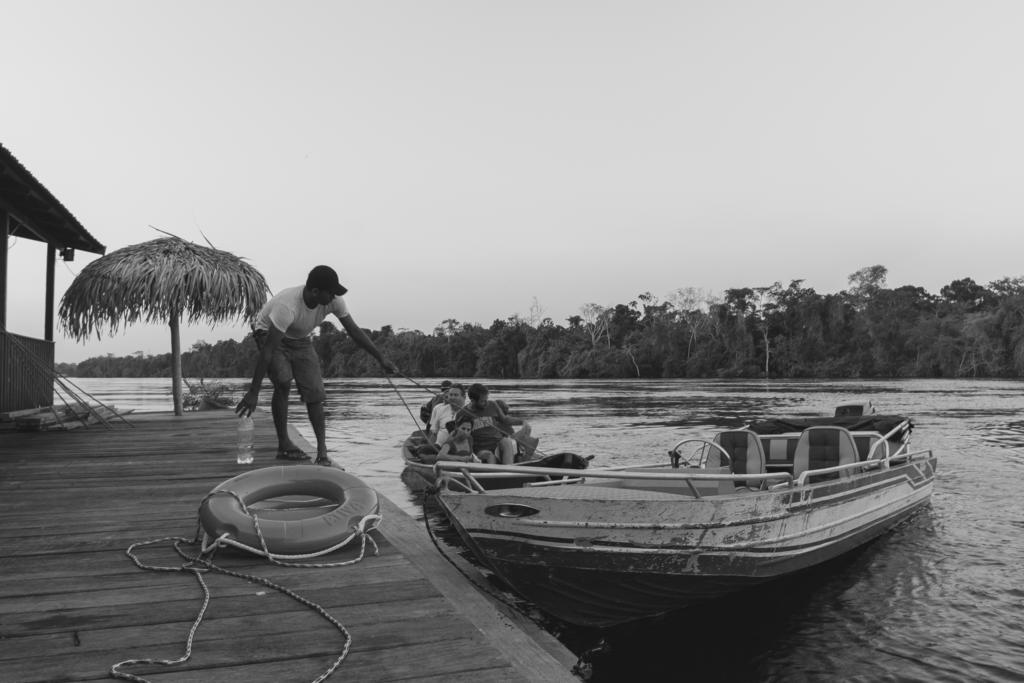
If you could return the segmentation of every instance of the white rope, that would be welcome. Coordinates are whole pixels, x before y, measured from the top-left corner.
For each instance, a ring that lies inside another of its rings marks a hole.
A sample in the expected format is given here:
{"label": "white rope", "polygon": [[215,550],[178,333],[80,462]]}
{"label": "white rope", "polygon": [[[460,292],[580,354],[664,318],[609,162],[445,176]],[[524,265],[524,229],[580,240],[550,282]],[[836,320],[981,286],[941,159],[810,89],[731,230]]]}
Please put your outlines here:
{"label": "white rope", "polygon": [[[259,548],[248,545],[232,538],[227,534],[223,534],[211,543],[206,542],[211,538],[204,530],[202,535],[201,554],[205,554],[220,547],[229,546],[254,554],[265,557],[273,563],[282,566],[320,568],[337,567],[355,564],[363,558],[367,539],[374,546],[374,555],[379,555],[379,548],[369,532],[377,528],[382,520],[382,516],[378,514],[365,515],[353,527],[353,532],[335,545],[315,552],[303,554],[292,554],[272,553],[268,547],[260,526],[258,516],[250,510],[242,498],[233,491],[224,489],[211,491],[200,504],[200,508],[208,498],[219,494],[232,496],[239,504],[245,515],[251,519],[260,542]],[[347,545],[356,537],[361,538],[361,549],[359,557],[353,560],[331,563],[309,563],[299,564],[291,561],[308,559],[329,554]]]}
{"label": "white rope", "polygon": [[189,543],[189,539],[182,537],[166,537],[132,544],[125,552],[138,567],[145,570],[160,571],[192,571],[203,592],[203,602],[189,630],[183,655],[177,659],[140,658],[124,660],[113,665],[109,672],[113,677],[138,683],[149,683],[147,679],[127,672],[119,671],[121,667],[143,664],[157,664],[165,666],[171,666],[183,663],[190,658],[195,634],[204,616],[210,601],[210,594],[209,589],[202,576],[209,568],[190,566],[191,560],[178,567],[166,567],[146,565],[134,554],[135,548],[169,540],[173,540],[175,550],[184,557],[188,557],[180,550],[179,543]]}
{"label": "white rope", "polygon": [[[283,566],[319,568],[344,566],[356,563],[361,560],[365,552],[365,545],[368,540],[374,547],[374,555],[379,555],[379,548],[368,532],[378,528],[382,515],[366,515],[354,527],[353,533],[335,545],[317,552],[302,554],[288,554],[272,553],[267,546],[256,515],[251,515],[262,547],[257,548],[233,539],[226,533],[208,543],[211,538],[204,530],[202,537],[201,553],[204,554],[215,550],[220,547],[228,546],[265,557],[273,563]],[[356,537],[360,537],[362,545],[360,556],[353,560],[331,563],[296,563],[292,560],[304,560],[329,554],[347,545]]]}
{"label": "white rope", "polygon": [[[236,493],[229,491],[212,491],[203,501],[218,493],[228,493],[240,502],[246,514],[252,519],[263,550],[253,548],[232,539],[225,533],[208,543],[209,537],[198,522],[195,537],[191,539],[173,536],[135,543],[126,550],[126,554],[140,569],[153,571],[192,572],[203,591],[203,602],[188,632],[184,654],[176,659],[139,658],[124,660],[113,665],[109,672],[112,677],[137,683],[149,683],[148,679],[120,670],[123,667],[142,664],[178,665],[190,659],[195,635],[203,619],[210,601],[210,592],[202,574],[212,571],[266,586],[281,593],[314,610],[341,632],[346,642],[340,654],[330,666],[311,683],[321,683],[339,667],[348,655],[352,642],[351,634],[345,626],[320,605],[287,588],[262,577],[229,570],[213,563],[212,556],[218,548],[228,545],[263,556],[276,565],[291,567],[320,568],[345,566],[357,563],[364,558],[367,540],[372,544],[376,556],[380,549],[370,534],[383,521],[380,514],[366,515],[353,526],[353,532],[340,543],[316,553],[291,556],[271,553],[267,547],[257,516],[251,513]],[[186,561],[177,568],[144,564],[135,553],[136,548],[159,543],[172,540],[175,551]],[[328,554],[348,544],[357,536],[362,541],[358,558],[337,563],[308,563],[302,564],[283,561],[279,558],[300,559]],[[187,554],[180,546],[185,543],[200,546],[200,553],[194,556]]]}

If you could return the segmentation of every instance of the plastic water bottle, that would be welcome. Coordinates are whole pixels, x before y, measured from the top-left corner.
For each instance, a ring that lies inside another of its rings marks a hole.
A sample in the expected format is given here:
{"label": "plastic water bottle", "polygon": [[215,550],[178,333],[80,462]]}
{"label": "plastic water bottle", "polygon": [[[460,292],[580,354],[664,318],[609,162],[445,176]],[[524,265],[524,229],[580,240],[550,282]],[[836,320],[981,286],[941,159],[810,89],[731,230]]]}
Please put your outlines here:
{"label": "plastic water bottle", "polygon": [[251,416],[239,417],[237,428],[237,464],[252,464],[254,457],[254,423]]}

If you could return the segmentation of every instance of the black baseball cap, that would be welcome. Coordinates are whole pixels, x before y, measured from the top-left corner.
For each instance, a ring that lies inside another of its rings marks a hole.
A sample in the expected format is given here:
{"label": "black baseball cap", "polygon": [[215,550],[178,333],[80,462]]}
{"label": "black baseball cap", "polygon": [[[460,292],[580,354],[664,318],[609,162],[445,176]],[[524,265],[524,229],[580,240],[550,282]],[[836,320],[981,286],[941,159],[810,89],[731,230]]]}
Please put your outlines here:
{"label": "black baseball cap", "polygon": [[336,296],[344,295],[348,289],[341,285],[336,271],[330,267],[325,265],[318,265],[311,270],[307,278],[306,286],[308,287],[330,292]]}

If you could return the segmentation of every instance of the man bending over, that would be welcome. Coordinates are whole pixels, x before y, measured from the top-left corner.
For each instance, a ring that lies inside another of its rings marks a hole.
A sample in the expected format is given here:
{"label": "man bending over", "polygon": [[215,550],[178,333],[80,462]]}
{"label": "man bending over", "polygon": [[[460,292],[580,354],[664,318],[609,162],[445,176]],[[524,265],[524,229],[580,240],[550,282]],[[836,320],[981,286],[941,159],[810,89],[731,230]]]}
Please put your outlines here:
{"label": "man bending over", "polygon": [[348,290],[339,283],[338,274],[329,266],[319,265],[310,271],[305,285],[285,289],[269,300],[254,320],[254,334],[259,354],[251,386],[234,411],[242,416],[250,416],[256,406],[263,378],[269,376],[274,389],[271,405],[274,424],[278,440],[277,459],[304,460],[310,458],[290,440],[287,429],[289,393],[293,378],[306,408],[317,442],[317,464],[331,465],[327,452],[323,403],[326,397],[318,356],[313,348],[311,334],[333,312],[351,338],[378,361],[385,372],[398,373],[397,367],[383,355],[352,318],[342,297]]}

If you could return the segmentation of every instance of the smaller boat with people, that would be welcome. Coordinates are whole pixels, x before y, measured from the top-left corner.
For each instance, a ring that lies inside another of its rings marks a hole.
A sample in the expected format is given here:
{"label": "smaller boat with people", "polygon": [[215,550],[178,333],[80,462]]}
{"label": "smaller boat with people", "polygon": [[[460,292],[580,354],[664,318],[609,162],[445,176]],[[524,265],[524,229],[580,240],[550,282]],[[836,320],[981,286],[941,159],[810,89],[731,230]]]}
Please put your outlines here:
{"label": "smaller boat with people", "polygon": [[483,489],[516,488],[529,482],[550,481],[551,476],[525,473],[525,468],[586,469],[590,459],[573,453],[546,454],[538,450],[539,439],[532,435],[530,426],[525,420],[511,415],[509,405],[501,400],[490,401],[488,388],[478,383],[464,389],[462,385],[446,381],[441,384],[441,391],[421,406],[420,419],[426,424],[423,429],[418,428],[402,443],[402,455],[405,466],[401,478],[414,492],[435,485],[436,476],[433,464],[439,460],[464,463],[500,461],[514,468],[508,471],[480,474],[473,479]]}
{"label": "smaller boat with people", "polygon": [[[476,473],[472,479],[485,490],[496,489],[518,488],[528,483],[553,480],[551,474],[526,473],[526,468],[543,469],[582,470],[588,468],[591,458],[570,452],[547,454],[536,449],[527,457],[525,448],[520,458],[506,471],[496,472]],[[402,444],[402,457],[405,465],[401,479],[414,490],[422,490],[437,483],[437,473],[434,466],[436,459],[429,456],[425,457],[420,454],[429,451],[429,439],[419,429],[410,435]],[[460,461],[447,461],[457,470],[459,464],[470,464]],[[452,476],[465,482],[461,474],[456,471]]]}
{"label": "smaller boat with people", "polygon": [[685,438],[670,448],[668,462],[584,470],[517,468],[523,474],[547,475],[546,481],[528,482],[518,489],[489,490],[480,479],[517,470],[501,465],[437,462],[440,505],[472,552],[519,594],[553,616],[578,625],[604,627],[650,617],[806,570],[861,546],[896,526],[930,501],[937,463],[932,451],[911,449],[912,419],[899,415],[875,415],[869,405],[840,406],[833,417],[764,419],[703,438]]}

